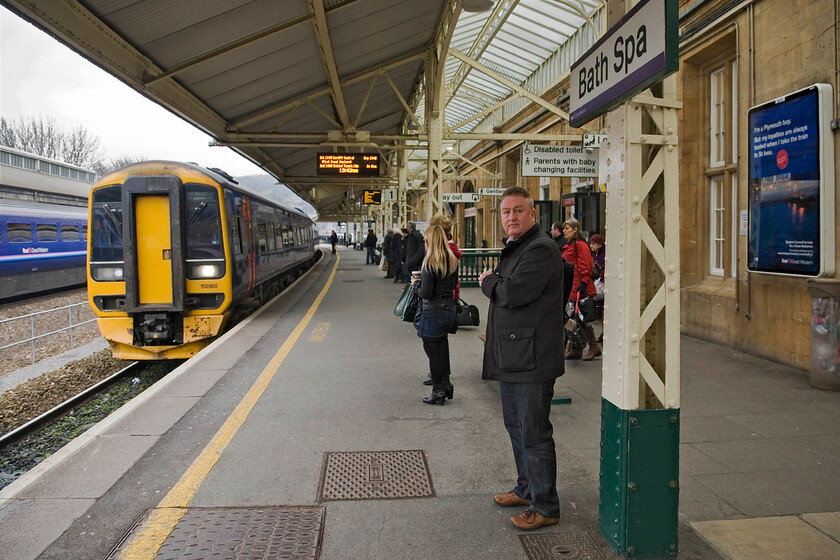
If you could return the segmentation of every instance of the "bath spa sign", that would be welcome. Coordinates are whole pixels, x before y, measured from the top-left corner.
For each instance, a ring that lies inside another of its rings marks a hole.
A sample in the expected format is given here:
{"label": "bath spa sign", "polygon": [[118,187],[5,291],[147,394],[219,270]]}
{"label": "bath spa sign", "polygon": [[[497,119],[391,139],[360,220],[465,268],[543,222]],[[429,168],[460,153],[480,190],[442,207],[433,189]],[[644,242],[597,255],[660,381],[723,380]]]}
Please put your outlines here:
{"label": "bath spa sign", "polygon": [[578,127],[625,101],[637,93],[650,87],[678,69],[678,0],[643,0],[637,4],[581,57],[571,66],[570,125]]}

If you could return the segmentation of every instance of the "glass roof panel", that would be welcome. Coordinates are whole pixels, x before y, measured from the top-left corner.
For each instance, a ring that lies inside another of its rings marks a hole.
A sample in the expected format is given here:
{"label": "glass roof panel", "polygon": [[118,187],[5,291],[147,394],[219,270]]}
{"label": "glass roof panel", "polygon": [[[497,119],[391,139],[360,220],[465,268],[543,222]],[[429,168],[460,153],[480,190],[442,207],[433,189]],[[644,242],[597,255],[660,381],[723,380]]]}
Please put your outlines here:
{"label": "glass roof panel", "polygon": [[[588,25],[586,16],[592,17],[605,2],[601,0],[495,0],[493,10],[481,13],[462,12],[451,41],[451,48],[468,56],[517,84],[523,85],[559,47],[582,26]],[[448,125],[456,124],[511,95],[512,90],[495,79],[449,55],[444,70],[448,98],[445,116]],[[479,121],[468,123],[467,128],[473,128]]]}

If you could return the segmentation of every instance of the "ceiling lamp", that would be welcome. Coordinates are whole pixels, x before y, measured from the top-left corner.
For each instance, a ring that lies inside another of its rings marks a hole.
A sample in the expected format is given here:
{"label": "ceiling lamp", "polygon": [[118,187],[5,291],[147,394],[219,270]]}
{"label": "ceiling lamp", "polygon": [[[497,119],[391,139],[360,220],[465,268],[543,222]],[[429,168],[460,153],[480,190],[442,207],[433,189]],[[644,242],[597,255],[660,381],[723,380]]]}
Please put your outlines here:
{"label": "ceiling lamp", "polygon": [[462,9],[467,12],[476,13],[481,12],[485,12],[491,9],[493,5],[493,0],[462,0]]}

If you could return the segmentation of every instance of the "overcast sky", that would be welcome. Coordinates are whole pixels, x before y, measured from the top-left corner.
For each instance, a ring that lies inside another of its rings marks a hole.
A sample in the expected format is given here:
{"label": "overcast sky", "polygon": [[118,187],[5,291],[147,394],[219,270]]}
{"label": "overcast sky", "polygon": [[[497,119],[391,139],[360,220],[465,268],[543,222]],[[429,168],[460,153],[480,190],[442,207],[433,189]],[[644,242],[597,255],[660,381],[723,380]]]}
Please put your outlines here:
{"label": "overcast sky", "polygon": [[264,174],[261,169],[228,148],[208,146],[209,136],[144,97],[5,8],[0,7],[0,115],[8,119],[53,118],[58,127],[69,130],[81,124],[99,140],[105,160],[123,156],[195,162],[203,166],[221,168],[233,176]]}

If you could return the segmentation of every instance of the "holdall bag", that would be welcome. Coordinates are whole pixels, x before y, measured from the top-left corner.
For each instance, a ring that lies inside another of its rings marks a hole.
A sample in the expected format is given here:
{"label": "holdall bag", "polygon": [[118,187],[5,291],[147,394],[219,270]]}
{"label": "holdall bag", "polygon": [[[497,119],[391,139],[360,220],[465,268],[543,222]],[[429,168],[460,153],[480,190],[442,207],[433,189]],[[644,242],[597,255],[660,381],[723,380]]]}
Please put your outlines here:
{"label": "holdall bag", "polygon": [[403,290],[402,294],[395,307],[394,314],[398,317],[407,322],[413,322],[417,313],[418,303],[419,299],[413,287],[413,285],[409,284]]}
{"label": "holdall bag", "polygon": [[582,323],[588,323],[597,319],[597,315],[593,298],[588,296],[587,296],[580,299],[577,303],[578,312]]}
{"label": "holdall bag", "polygon": [[463,299],[459,299],[456,308],[457,325],[462,326],[479,326],[480,322],[480,318],[478,308],[474,305],[467,304]]}

